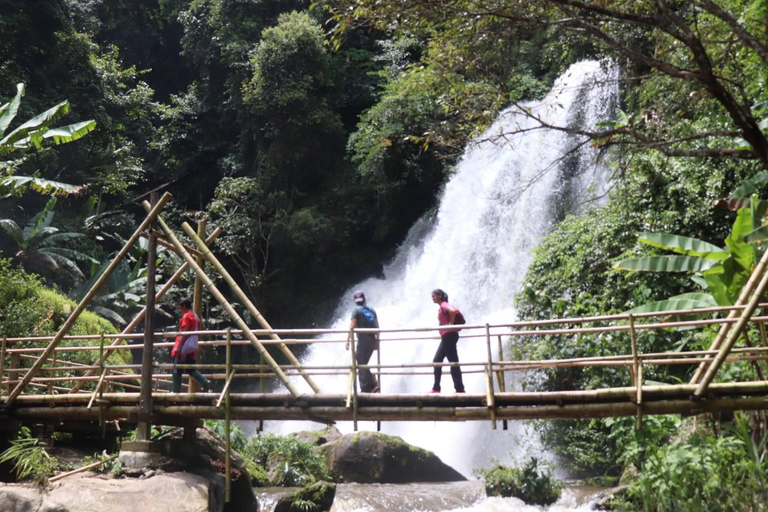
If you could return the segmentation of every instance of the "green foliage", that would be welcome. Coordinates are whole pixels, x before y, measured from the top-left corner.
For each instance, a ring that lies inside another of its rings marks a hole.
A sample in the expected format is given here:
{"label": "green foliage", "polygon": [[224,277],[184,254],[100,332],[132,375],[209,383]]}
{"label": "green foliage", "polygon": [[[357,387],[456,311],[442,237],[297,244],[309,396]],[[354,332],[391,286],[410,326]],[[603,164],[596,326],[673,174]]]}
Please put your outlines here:
{"label": "green foliage", "polygon": [[[250,438],[245,437],[240,427],[232,425],[230,439],[231,447],[241,455],[254,484],[260,486],[270,485],[285,486],[304,486],[327,479],[327,471],[324,457],[314,450],[313,446],[292,436],[281,436],[273,434],[263,434]],[[224,422],[219,420],[206,420],[205,425],[221,437],[225,437]],[[272,475],[272,479],[268,476],[268,472]]]}
{"label": "green foliage", "polygon": [[57,201],[54,196],[47,203],[43,209],[29,220],[22,229],[13,219],[0,219],[0,225],[17,245],[16,257],[27,270],[34,271],[46,276],[61,286],[71,284],[80,280],[84,280],[84,276],[76,262],[98,263],[95,259],[77,250],[70,248],[73,240],[84,235],[73,232],[63,232],[51,225],[54,217],[54,208]]}
{"label": "green foliage", "polygon": [[476,472],[484,479],[487,496],[517,497],[528,504],[543,505],[549,505],[555,502],[561,496],[562,484],[555,479],[549,466],[535,457],[531,457],[516,467],[509,467],[498,465],[490,469],[481,469]]}
{"label": "green foliage", "polygon": [[42,486],[46,485],[48,478],[54,474],[58,467],[58,460],[48,454],[38,439],[31,437],[28,427],[22,427],[16,440],[10,442],[11,446],[0,455],[0,464],[7,463],[14,463],[13,469],[18,480],[30,479]]}
{"label": "green foliage", "polygon": [[717,438],[705,432],[696,432],[687,439],[676,438],[668,444],[660,445],[650,442],[644,447],[648,452],[638,478],[628,489],[629,508],[635,510],[639,507],[646,511],[698,511],[702,510],[747,511],[762,510],[768,500],[766,485],[768,481],[768,466],[763,459],[765,451],[764,440],[756,444],[752,439],[750,429],[741,415],[734,428]]}
{"label": "green foliage", "polygon": [[280,436],[272,434],[263,434],[250,439],[243,455],[250,458],[261,466],[270,470],[276,469],[276,476],[271,479],[272,485],[289,486],[303,486],[327,479],[327,471],[324,457],[314,450],[313,446],[292,436]]}
{"label": "green foliage", "polygon": [[15,168],[24,164],[30,150],[42,150],[44,141],[50,140],[57,145],[76,141],[95,129],[96,124],[93,120],[57,127],[52,126],[69,112],[70,105],[68,101],[62,102],[16,127],[12,130],[8,131],[19,110],[22,97],[25,93],[24,83],[18,83],[15,98],[0,107],[0,194],[10,194],[19,195],[28,189],[47,194],[70,194],[78,192],[83,188],[63,183],[41,179],[37,176],[14,176]]}
{"label": "green foliage", "polygon": [[[12,266],[9,260],[0,259],[0,334],[22,337],[33,336],[49,336],[56,333],[69,315],[76,308],[76,303],[55,291],[44,287],[40,279]],[[70,330],[69,335],[113,334],[118,332],[110,322],[89,311],[83,311]],[[88,352],[84,351],[57,353],[57,360],[77,362],[91,365],[98,350]],[[113,353],[107,360],[107,364],[126,364],[131,362],[131,355],[122,351]],[[60,346],[99,346],[99,340],[72,339],[62,341]],[[40,346],[39,342],[29,342],[19,345],[23,347]],[[50,376],[66,376],[67,372],[53,372]],[[22,365],[30,365],[28,361],[22,359]]]}

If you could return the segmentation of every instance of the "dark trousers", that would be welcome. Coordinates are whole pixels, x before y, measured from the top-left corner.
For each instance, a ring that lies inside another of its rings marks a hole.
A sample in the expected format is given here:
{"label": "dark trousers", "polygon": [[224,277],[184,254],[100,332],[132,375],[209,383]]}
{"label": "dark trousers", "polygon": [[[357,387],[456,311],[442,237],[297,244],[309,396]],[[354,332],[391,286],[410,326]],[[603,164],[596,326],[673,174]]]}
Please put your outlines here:
{"label": "dark trousers", "polygon": [[[356,348],[356,360],[358,365],[367,365],[374,350],[378,349],[377,344],[376,336],[371,334],[358,334],[358,340]],[[358,368],[358,375],[361,392],[367,393],[374,392],[378,386],[378,384],[369,368]]]}
{"label": "dark trousers", "polygon": [[[457,344],[459,337],[458,332],[449,332],[441,336],[441,341],[433,359],[433,363],[442,363],[446,357],[450,363],[458,363],[459,361],[457,350]],[[460,366],[451,366],[450,370],[454,385],[456,392],[464,392],[464,388]],[[434,381],[433,390],[437,391],[441,390],[440,381],[441,383],[442,370],[442,366],[434,366]]]}
{"label": "dark trousers", "polygon": [[[174,368],[172,371],[172,392],[177,393],[181,392],[182,376],[183,370],[179,368]],[[204,389],[208,387],[209,382],[198,370],[192,369],[186,369],[186,372],[196,380]],[[181,356],[177,356],[173,357],[173,364],[195,364],[196,362],[191,353],[187,355],[183,357],[183,361]]]}

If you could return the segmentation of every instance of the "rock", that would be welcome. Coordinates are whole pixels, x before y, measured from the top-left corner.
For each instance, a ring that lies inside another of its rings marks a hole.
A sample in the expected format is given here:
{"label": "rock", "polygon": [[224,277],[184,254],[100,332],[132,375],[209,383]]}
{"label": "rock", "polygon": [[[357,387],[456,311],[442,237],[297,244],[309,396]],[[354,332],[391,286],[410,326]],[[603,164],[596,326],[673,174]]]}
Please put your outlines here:
{"label": "rock", "polygon": [[318,508],[311,508],[320,512],[326,512],[330,510],[334,500],[336,491],[336,484],[321,481],[301,489],[293,493],[283,496],[279,499],[273,512],[302,512],[309,508],[300,506],[294,507],[293,505],[298,499],[301,502],[311,502]]}
{"label": "rock", "polygon": [[75,475],[56,482],[49,491],[18,485],[8,485],[0,488],[0,509],[4,512],[213,512],[222,512],[224,508],[224,479],[219,474],[220,482],[212,481],[206,477],[189,473],[159,474],[149,479],[112,478]]}
{"label": "rock", "polygon": [[460,473],[444,463],[432,452],[405,443],[401,438],[372,432],[361,432],[345,435],[334,441],[323,445],[319,448],[325,455],[329,473],[335,482],[379,483],[439,482],[460,481],[467,480]]}
{"label": "rock", "polygon": [[42,503],[42,498],[40,488],[23,485],[8,485],[2,484],[0,487],[0,509],[4,512],[38,512]]}
{"label": "rock", "polygon": [[[181,458],[185,457],[190,466],[189,470],[194,471],[194,466],[199,463],[199,457],[202,456],[210,460],[209,466],[214,467],[220,473],[224,473],[226,450],[226,442],[209,428],[197,428],[196,433],[195,450],[190,450],[188,444],[183,441],[183,429],[178,428],[163,436],[161,440],[170,442],[169,450],[171,455]],[[231,500],[225,509],[237,512],[256,512],[258,508],[257,501],[251,485],[251,480],[242,459],[238,453],[232,450],[230,455],[231,461]]]}
{"label": "rock", "polygon": [[314,446],[320,446],[327,443],[332,442],[342,437],[341,432],[334,425],[328,425],[325,429],[318,431],[306,431],[290,434],[296,437],[301,441],[305,442]]}
{"label": "rock", "polygon": [[624,486],[628,485],[637,480],[639,474],[638,469],[631,463],[625,467],[619,479],[619,485]]}

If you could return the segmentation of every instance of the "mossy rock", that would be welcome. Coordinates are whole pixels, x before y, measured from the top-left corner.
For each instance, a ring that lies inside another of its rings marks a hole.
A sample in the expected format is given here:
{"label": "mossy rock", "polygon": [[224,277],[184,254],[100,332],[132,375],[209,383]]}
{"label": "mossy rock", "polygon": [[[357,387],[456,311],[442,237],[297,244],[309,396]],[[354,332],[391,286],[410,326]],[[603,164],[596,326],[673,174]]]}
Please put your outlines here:
{"label": "mossy rock", "polygon": [[328,512],[331,508],[335,497],[336,485],[328,482],[320,481],[280,498],[273,512],[305,512],[308,510],[314,510],[320,512]]}
{"label": "mossy rock", "polygon": [[360,432],[353,434],[347,434],[332,442],[322,445],[319,449],[325,454],[327,467],[332,479],[337,482],[378,483],[440,482],[467,480],[460,473],[444,463],[432,452],[405,443],[401,438],[373,432]]}

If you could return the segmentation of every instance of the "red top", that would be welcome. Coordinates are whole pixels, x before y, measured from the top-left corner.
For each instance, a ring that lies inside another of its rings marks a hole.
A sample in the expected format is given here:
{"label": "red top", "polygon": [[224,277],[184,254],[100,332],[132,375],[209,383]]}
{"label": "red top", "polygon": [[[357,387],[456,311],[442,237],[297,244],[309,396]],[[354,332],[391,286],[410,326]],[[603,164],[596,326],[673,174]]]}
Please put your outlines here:
{"label": "red top", "polygon": [[[199,320],[193,311],[189,310],[181,318],[179,327],[179,331],[196,331],[200,330]],[[171,357],[181,356],[182,342],[182,336],[180,335],[176,338],[174,346],[171,352]],[[194,360],[196,357],[196,352],[189,355],[191,355]]]}
{"label": "red top", "polygon": [[[443,301],[443,302],[439,304],[439,308],[438,317],[439,325],[450,325],[450,316],[447,307],[452,307],[447,301]],[[441,336],[447,333],[457,331],[454,329],[449,329],[445,330],[438,330]]]}

